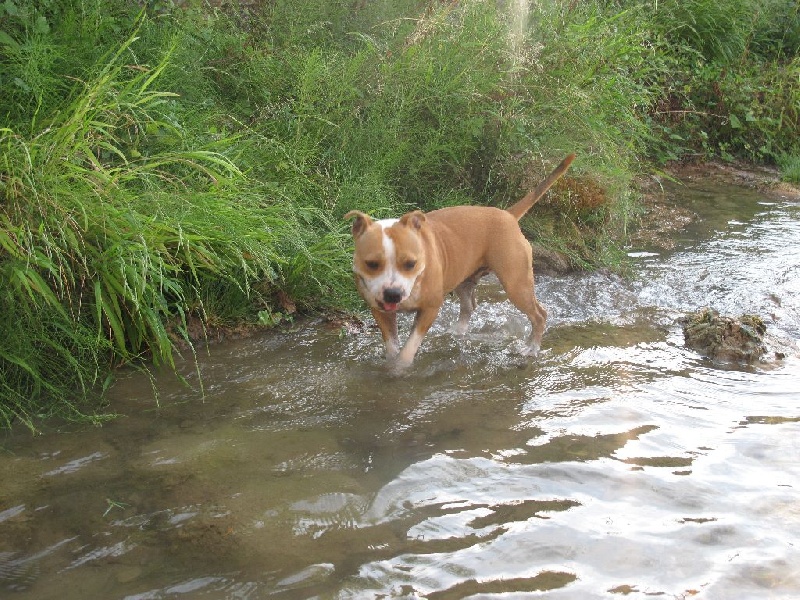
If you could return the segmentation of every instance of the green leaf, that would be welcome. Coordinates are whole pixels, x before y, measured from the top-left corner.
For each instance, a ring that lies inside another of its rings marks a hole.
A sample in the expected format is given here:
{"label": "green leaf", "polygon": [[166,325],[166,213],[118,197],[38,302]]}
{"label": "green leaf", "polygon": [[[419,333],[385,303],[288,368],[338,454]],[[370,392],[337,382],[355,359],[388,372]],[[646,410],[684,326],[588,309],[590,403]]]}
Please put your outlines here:
{"label": "green leaf", "polygon": [[50,27],[45,16],[40,16],[35,20],[34,31],[37,33],[44,34],[49,33]]}
{"label": "green leaf", "polygon": [[19,16],[20,12],[18,8],[15,3],[10,0],[6,0],[3,6],[7,14],[13,16]]}
{"label": "green leaf", "polygon": [[0,44],[8,45],[15,49],[19,49],[19,44],[9,35],[5,31],[0,31]]}
{"label": "green leaf", "polygon": [[742,129],[742,125],[740,121],[736,115],[732,114],[729,115],[729,116],[731,128],[736,129]]}

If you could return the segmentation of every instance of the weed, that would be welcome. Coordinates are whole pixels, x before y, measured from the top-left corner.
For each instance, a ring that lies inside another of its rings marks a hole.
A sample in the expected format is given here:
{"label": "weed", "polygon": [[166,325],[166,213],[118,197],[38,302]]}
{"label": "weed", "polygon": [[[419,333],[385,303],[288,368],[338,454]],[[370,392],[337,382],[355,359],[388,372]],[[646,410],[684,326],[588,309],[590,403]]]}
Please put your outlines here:
{"label": "weed", "polygon": [[783,154],[778,157],[778,165],[781,171],[781,178],[785,181],[793,183],[800,183],[800,155],[796,154]]}

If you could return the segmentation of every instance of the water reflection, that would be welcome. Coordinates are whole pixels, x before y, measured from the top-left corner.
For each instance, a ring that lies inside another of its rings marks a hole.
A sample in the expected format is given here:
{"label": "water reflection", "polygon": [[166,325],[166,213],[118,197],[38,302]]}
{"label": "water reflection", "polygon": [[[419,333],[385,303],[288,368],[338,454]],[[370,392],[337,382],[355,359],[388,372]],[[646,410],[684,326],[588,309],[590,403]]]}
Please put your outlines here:
{"label": "water reflection", "polygon": [[205,385],[202,393],[193,364],[184,366],[189,388],[167,374],[156,376],[160,404],[154,404],[148,379],[132,373],[114,389],[114,409],[124,416],[108,425],[39,436],[17,431],[4,438],[0,467],[0,595],[15,598],[379,598],[529,597],[546,591],[548,598],[588,598],[613,595],[730,598],[791,598],[800,594],[800,496],[800,409],[797,404],[800,362],[794,355],[772,367],[722,368],[683,348],[677,314],[708,302],[724,312],[752,311],[772,314],[771,333],[799,338],[800,211],[792,205],[764,205],[759,197],[702,192],[687,199],[707,208],[707,215],[672,254],[642,254],[638,277],[628,281],[606,273],[539,279],[539,296],[552,314],[542,358],[532,364],[516,355],[526,322],[487,284],[470,334],[458,341],[447,331],[458,310],[449,303],[409,374],[396,378],[384,370],[377,332],[345,336],[320,324],[213,347],[199,359]]}

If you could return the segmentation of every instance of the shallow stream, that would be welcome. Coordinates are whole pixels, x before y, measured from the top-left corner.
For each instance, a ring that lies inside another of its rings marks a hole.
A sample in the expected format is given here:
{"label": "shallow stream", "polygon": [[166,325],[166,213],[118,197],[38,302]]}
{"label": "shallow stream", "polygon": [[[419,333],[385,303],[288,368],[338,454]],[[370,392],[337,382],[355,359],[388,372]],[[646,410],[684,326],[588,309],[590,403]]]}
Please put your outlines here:
{"label": "shallow stream", "polygon": [[0,438],[0,597],[13,599],[424,598],[780,598],[800,598],[800,359],[792,352],[782,361],[750,367],[716,365],[684,347],[679,319],[687,311],[709,305],[724,314],[758,313],[766,318],[770,335],[800,340],[800,206],[738,188],[700,183],[670,192],[701,218],[679,233],[674,251],[631,248],[636,273],[629,279],[602,273],[537,278],[537,294],[550,313],[542,357],[532,362],[517,356],[527,323],[491,281],[479,286],[480,304],[465,339],[450,334],[458,309],[450,300],[407,375],[391,376],[384,367],[377,329],[349,333],[321,322],[211,347],[198,355],[204,394],[191,360],[182,368],[188,387],[167,373],[157,375],[158,406],[146,376],[126,374],[112,390],[112,409],[123,416],[101,428],[68,427],[36,437],[21,428]]}

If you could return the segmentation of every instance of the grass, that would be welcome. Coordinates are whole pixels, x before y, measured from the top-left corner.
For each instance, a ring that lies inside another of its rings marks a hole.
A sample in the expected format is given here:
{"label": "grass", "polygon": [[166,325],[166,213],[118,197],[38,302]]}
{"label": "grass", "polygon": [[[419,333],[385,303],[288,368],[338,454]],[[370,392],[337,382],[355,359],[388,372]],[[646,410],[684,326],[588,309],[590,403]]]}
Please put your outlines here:
{"label": "grass", "polygon": [[247,9],[177,8],[168,3],[135,4],[121,0],[10,2],[0,5],[0,150],[0,321],[7,333],[0,342],[0,425],[22,422],[32,430],[47,416],[101,422],[109,413],[103,399],[119,364],[172,366],[179,353],[196,342],[188,332],[206,328],[275,325],[297,310],[352,309],[360,304],[351,282],[348,230],[341,216],[353,207],[381,216],[460,203],[509,205],[540,179],[567,151],[579,154],[574,170],[522,225],[532,238],[563,251],[584,268],[620,261],[617,249],[636,213],[632,182],[647,163],[698,155],[781,162],[789,180],[798,150],[800,18],[795,3],[779,0],[579,3],[554,0],[527,5],[489,2],[436,3],[378,0],[368,3],[278,0]]}
{"label": "grass", "polygon": [[784,154],[778,158],[778,165],[781,171],[781,179],[791,183],[800,184],[800,155],[794,155]]}
{"label": "grass", "polygon": [[173,365],[177,338],[189,343],[186,320],[194,316],[207,323],[220,319],[207,313],[206,304],[214,307],[216,315],[237,311],[226,305],[239,304],[239,317],[270,297],[280,285],[310,295],[321,282],[313,273],[322,266],[313,255],[325,256],[311,222],[325,221],[313,207],[300,210],[272,199],[262,183],[250,182],[229,157],[236,135],[210,135],[201,146],[174,116],[175,93],[153,89],[172,58],[173,44],[153,67],[126,63],[145,21],[141,19],[124,42],[97,60],[98,69],[74,84],[60,109],[33,123],[28,136],[7,127],[0,132],[3,155],[3,210],[0,232],[0,271],[4,284],[0,307],[8,335],[0,343],[3,402],[0,420],[7,425],[18,419],[30,426],[51,407],[67,418],[93,418],[92,407],[108,385],[112,367],[145,359],[156,364]]}
{"label": "grass", "polygon": [[719,157],[725,160],[742,159],[758,162],[775,163],[782,154],[797,152],[800,126],[800,5],[790,0],[727,0],[720,2],[698,0],[659,2],[654,18],[655,32],[674,49],[666,56],[670,65],[667,78],[658,84],[664,92],[651,116],[650,125],[659,136],[653,141],[649,155],[658,160]]}

